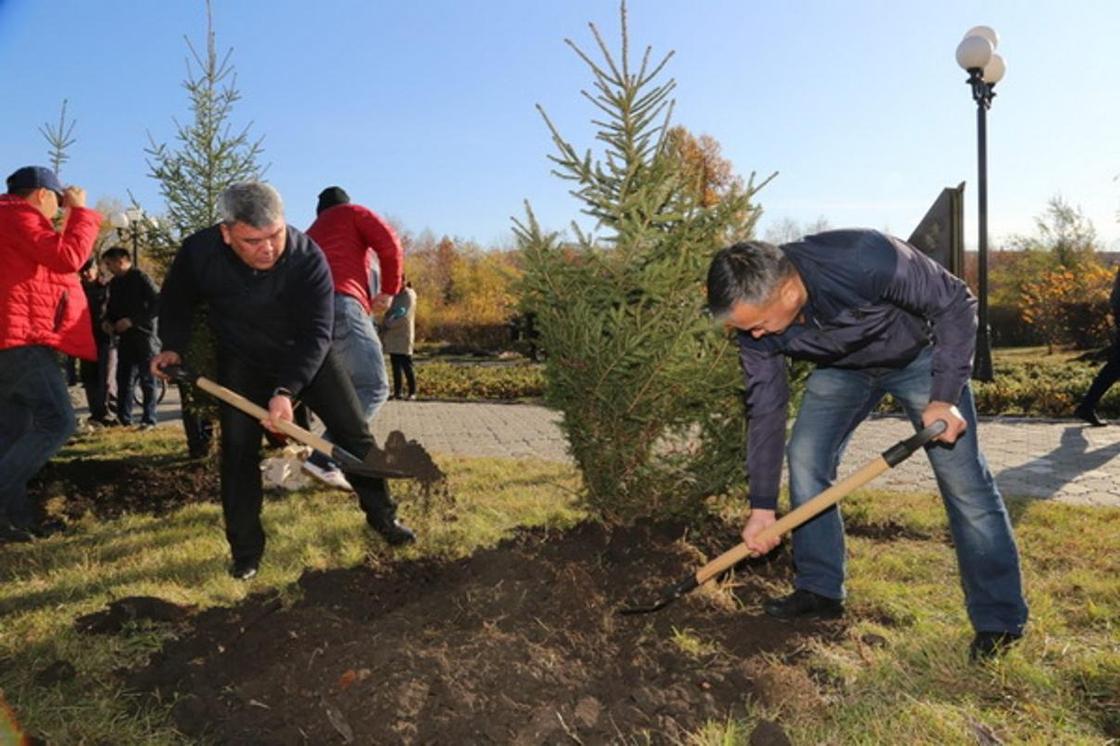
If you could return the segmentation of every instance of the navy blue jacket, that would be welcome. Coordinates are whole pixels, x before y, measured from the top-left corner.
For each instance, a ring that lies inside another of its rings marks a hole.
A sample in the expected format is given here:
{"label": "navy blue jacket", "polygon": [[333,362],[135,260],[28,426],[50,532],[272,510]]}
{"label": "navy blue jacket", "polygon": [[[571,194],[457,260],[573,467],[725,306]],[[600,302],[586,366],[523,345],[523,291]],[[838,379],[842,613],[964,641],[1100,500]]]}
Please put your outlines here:
{"label": "navy blue jacket", "polygon": [[333,284],[324,254],[312,240],[291,225],[287,227],[285,251],[273,267],[262,272],[246,265],[222,239],[218,225],[199,231],[185,239],[161,288],[159,329],[164,351],[174,351],[184,356],[188,345],[194,308],[200,303],[208,304],[208,318],[217,338],[219,355],[242,359],[277,379],[277,384],[297,395],[310,382],[323,363],[332,340],[333,318]]}
{"label": "navy blue jacket", "polygon": [[747,388],[748,422],[747,468],[750,481],[750,500],[753,507],[772,510],[776,505],[784,450],[789,392],[786,357],[811,361],[820,366],[854,369],[902,368],[914,359],[922,349],[933,343],[933,370],[930,399],[956,404],[970,375],[977,328],[976,301],[963,281],[900,239],[870,230],[842,230],[819,233],[780,247],[797,270],[809,294],[801,318],[782,333],[755,338],[741,330],[738,335],[741,361]]}

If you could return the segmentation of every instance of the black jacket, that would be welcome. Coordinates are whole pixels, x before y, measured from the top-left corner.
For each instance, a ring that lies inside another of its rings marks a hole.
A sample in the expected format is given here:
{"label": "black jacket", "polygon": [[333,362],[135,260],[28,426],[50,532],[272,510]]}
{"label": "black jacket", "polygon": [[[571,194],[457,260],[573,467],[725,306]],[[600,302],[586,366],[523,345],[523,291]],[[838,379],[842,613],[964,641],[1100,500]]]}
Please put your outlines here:
{"label": "black jacket", "polygon": [[218,340],[218,354],[237,357],[278,379],[276,384],[298,394],[317,373],[331,344],[333,325],[333,287],[327,261],[318,246],[300,231],[288,225],[285,252],[271,269],[263,271],[252,269],[223,241],[218,225],[200,231],[185,239],[164,282],[161,297],[160,336],[164,350],[185,355],[189,341],[194,307],[203,302],[208,305],[208,320]]}
{"label": "black jacket", "polygon": [[113,278],[108,285],[108,299],[104,318],[113,323],[127,317],[133,325],[120,336],[121,349],[136,358],[143,360],[155,353],[156,341],[155,330],[158,305],[159,291],[152,279],[140,269],[133,267],[123,275]]}

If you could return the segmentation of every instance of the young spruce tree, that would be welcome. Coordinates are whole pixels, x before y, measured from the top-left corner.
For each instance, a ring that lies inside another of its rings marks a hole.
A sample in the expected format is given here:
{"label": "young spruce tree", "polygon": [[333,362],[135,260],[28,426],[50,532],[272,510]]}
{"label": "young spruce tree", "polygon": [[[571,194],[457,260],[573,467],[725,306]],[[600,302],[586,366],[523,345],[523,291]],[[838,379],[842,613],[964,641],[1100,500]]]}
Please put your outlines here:
{"label": "young spruce tree", "polygon": [[201,57],[189,39],[185,39],[191,56],[187,61],[188,77],[183,83],[189,97],[193,120],[187,125],[175,120],[178,148],[174,149],[149,137],[151,145],[144,150],[148,157],[149,176],[159,182],[161,194],[165,201],[167,233],[162,251],[174,253],[181,238],[217,223],[217,200],[230,184],[259,178],[264,171],[257,162],[261,154],[263,138],[252,139],[249,133],[252,123],[235,132],[230,122],[234,105],[242,97],[236,85],[236,75],[230,60],[232,47],[219,59],[213,27],[211,3],[207,1],[206,55]]}
{"label": "young spruce tree", "polygon": [[[206,56],[201,57],[189,39],[185,39],[191,56],[187,61],[188,77],[183,83],[189,97],[193,119],[190,124],[175,123],[178,148],[174,149],[149,137],[150,145],[146,150],[150,177],[157,180],[166,206],[166,216],[149,251],[154,260],[168,267],[183,238],[218,222],[217,205],[219,196],[230,184],[259,178],[264,170],[258,164],[264,138],[250,139],[250,124],[235,132],[230,121],[234,105],[241,97],[236,85],[236,75],[230,60],[232,48],[219,58],[216,49],[211,2],[207,0]],[[214,345],[202,311],[196,317],[187,361],[198,371],[212,376]],[[213,405],[196,398],[190,386],[183,385],[181,389],[184,405],[192,414],[213,417]],[[196,450],[195,433],[188,425],[192,451]]]}
{"label": "young spruce tree", "polygon": [[583,93],[601,111],[596,138],[605,145],[602,158],[594,159],[590,150],[582,155],[558,131],[540,106],[556,148],[554,174],[575,184],[573,194],[584,204],[583,212],[596,220],[595,237],[573,224],[576,242],[564,243],[556,233],[543,233],[528,204],[525,222],[514,221],[525,259],[524,300],[536,317],[545,353],[548,402],[563,411],[563,426],[584,479],[587,507],[608,521],[627,521],[639,516],[694,513],[708,496],[727,493],[743,485],[744,412],[736,346],[705,314],[705,278],[711,255],[728,241],[749,237],[760,212],[751,199],[762,185],[733,179],[716,199],[703,178],[697,179],[697,161],[686,157],[696,143],[682,128],[669,129],[674,81],[656,82],[673,53],[652,65],[649,47],[636,70],[630,65],[625,3],[621,8],[621,55],[614,56],[593,24],[589,25],[603,60],[598,63],[571,41],[565,41],[591,69],[596,94]]}

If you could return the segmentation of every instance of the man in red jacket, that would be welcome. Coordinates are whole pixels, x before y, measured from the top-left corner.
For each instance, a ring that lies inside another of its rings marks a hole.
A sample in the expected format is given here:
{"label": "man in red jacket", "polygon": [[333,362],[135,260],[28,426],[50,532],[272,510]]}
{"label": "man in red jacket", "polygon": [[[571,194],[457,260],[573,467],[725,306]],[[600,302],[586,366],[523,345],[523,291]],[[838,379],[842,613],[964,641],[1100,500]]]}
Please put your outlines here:
{"label": "man in red jacket", "polygon": [[[63,187],[55,173],[44,167],[27,166],[16,171],[7,178],[7,194],[0,196],[0,434],[0,540],[25,541],[45,532],[36,524],[26,489],[28,480],[55,454],[74,430],[75,419],[66,384],[54,351],[92,361],[97,357],[88,306],[77,272],[90,256],[102,218],[96,211],[85,208],[85,191],[78,187]],[[61,233],[51,222],[61,207],[65,211]]]}
{"label": "man in red jacket", "polygon": [[[381,343],[370,317],[370,313],[384,313],[401,286],[403,258],[401,246],[392,228],[369,208],[350,203],[349,195],[340,187],[332,186],[323,190],[318,197],[317,218],[306,233],[322,250],[330,268],[334,290],[334,314],[332,348],[339,357],[352,382],[362,408],[364,418],[368,424],[388,397],[388,385]],[[309,474],[334,487],[349,490],[350,486],[340,470],[323,454],[316,452],[303,465]],[[371,267],[374,254],[379,259],[381,286],[376,296],[370,290]],[[331,440],[329,431],[324,437]]]}

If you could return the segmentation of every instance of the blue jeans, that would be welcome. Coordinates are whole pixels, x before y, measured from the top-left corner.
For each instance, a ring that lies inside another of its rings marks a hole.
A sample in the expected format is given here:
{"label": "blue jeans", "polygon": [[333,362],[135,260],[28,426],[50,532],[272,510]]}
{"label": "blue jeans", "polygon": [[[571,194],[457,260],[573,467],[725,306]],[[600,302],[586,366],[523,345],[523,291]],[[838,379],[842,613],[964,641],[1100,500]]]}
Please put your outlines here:
{"label": "blue jeans", "polygon": [[[387,400],[389,391],[382,347],[369,315],[357,299],[343,294],[334,294],[335,305],[332,350],[350,379],[359,402],[363,418],[367,425],[371,423],[381,405]],[[323,454],[316,453],[311,456],[312,462],[321,467],[328,465],[330,460]],[[327,430],[322,437],[333,442],[332,434]]]}
{"label": "blue jeans", "polygon": [[75,429],[74,414],[64,376],[53,351],[45,346],[28,346],[0,350],[0,430],[6,431],[0,455],[0,524],[7,522],[20,527],[31,526],[34,521],[33,509],[27,497],[27,483],[62,446]]}
{"label": "blue jeans", "polygon": [[133,334],[131,330],[120,337],[116,375],[117,387],[117,410],[118,418],[122,425],[132,425],[132,413],[134,401],[134,387],[139,379],[142,393],[142,424],[155,424],[157,404],[156,395],[156,382],[149,365],[153,353],[150,335],[138,331]]}
{"label": "blue jeans", "polygon": [[[1018,554],[1009,517],[993,477],[978,447],[976,413],[970,387],[966,385],[958,406],[969,427],[954,445],[934,444],[926,448],[946,508],[969,617],[976,631],[1021,633],[1029,613],[1023,596]],[[804,399],[793,429],[788,450],[791,503],[796,507],[812,498],[835,482],[839,460],[855,427],[865,419],[884,395],[889,393],[900,403],[916,428],[921,427],[921,414],[928,403],[932,377],[932,349],[928,348],[902,369],[850,370],[820,367],[810,374]],[[793,547],[796,569],[795,586],[829,598],[844,598],[845,556],[843,526],[838,506],[834,506],[793,531]]]}

